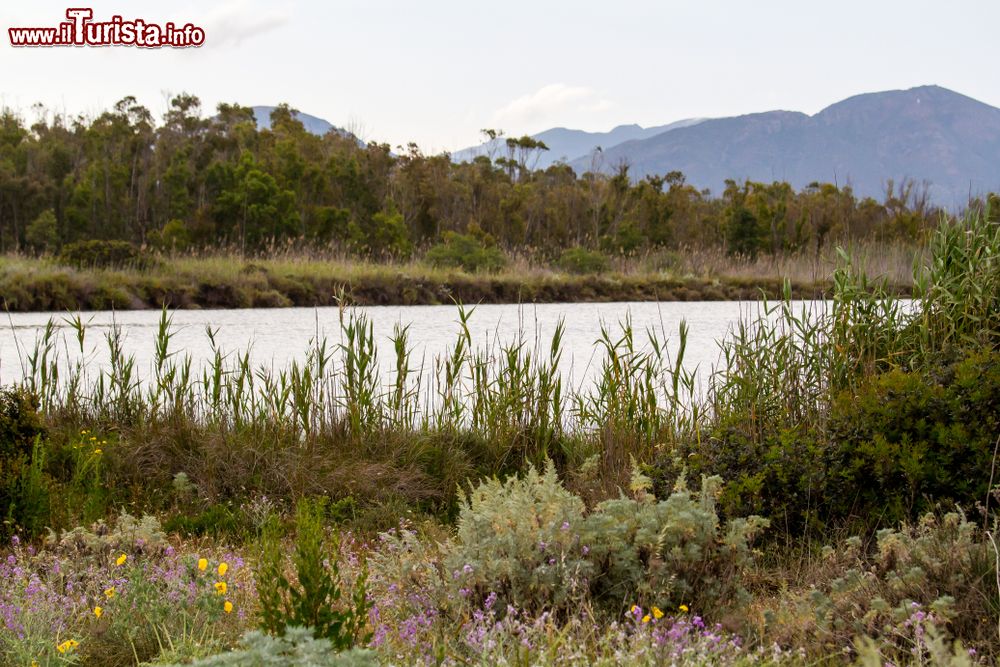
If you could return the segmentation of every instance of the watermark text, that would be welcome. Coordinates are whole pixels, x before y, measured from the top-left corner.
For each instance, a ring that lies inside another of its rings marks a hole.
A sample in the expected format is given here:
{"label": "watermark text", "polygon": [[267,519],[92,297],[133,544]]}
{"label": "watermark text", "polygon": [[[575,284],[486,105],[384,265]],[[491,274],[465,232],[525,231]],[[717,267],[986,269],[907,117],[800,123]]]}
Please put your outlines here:
{"label": "watermark text", "polygon": [[132,46],[146,48],[179,48],[198,47],[204,44],[206,36],[204,29],[191,23],[180,25],[173,22],[157,23],[138,18],[127,20],[118,14],[105,21],[94,21],[92,8],[68,8],[65,14],[67,20],[51,27],[9,27],[8,32],[11,45],[15,47],[100,46]]}

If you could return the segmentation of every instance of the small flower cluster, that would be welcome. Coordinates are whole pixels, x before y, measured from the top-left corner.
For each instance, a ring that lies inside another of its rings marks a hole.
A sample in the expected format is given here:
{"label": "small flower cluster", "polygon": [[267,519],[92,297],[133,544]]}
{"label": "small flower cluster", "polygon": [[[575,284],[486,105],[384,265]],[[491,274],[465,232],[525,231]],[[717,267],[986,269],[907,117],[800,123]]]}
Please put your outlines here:
{"label": "small flower cluster", "polygon": [[108,444],[107,440],[91,433],[89,430],[84,429],[79,432],[79,440],[73,444],[73,449],[76,450],[90,449],[90,453],[95,457],[103,455],[103,450]]}
{"label": "small flower cluster", "polygon": [[[226,596],[230,587],[224,578],[229,570],[229,564],[225,561],[221,561],[216,568],[216,572],[219,578],[213,585],[214,592],[220,596]],[[202,557],[197,559],[196,567],[199,573],[206,572],[209,566],[209,562],[207,558]],[[223,613],[228,614],[232,613],[235,607],[231,600],[224,598],[222,606]]]}

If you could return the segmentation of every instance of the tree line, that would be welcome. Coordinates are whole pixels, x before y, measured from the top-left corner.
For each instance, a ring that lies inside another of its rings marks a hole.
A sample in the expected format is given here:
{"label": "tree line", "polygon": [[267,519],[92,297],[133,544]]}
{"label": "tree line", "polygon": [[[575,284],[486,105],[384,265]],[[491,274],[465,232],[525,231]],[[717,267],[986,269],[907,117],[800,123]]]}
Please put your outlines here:
{"label": "tree line", "polygon": [[940,215],[918,183],[888,184],[883,200],[858,199],[849,187],[817,182],[797,191],[787,183],[728,182],[721,193],[695,189],[679,171],[635,180],[624,163],[578,175],[565,163],[534,170],[535,156],[547,146],[529,137],[507,138],[494,129],[483,132],[499,149],[463,163],[454,163],[448,154],[424,155],[414,143],[393,150],[385,143],[363,144],[346,131],[332,131],[321,137],[308,132],[286,104],[274,109],[270,129],[258,130],[251,108],[221,103],[213,116],[204,115],[199,98],[183,93],[174,97],[160,124],[134,97],[127,97],[96,117],[68,118],[35,106],[36,121],[30,124],[10,109],[0,112],[0,251],[55,251],[66,244],[87,240],[123,240],[142,246],[176,250],[226,248],[258,253],[282,244],[334,249],[375,259],[407,256],[454,234],[472,235],[490,245],[545,254],[576,246],[626,254],[653,247],[723,246],[730,252],[748,255],[794,251],[845,238],[917,239]]}

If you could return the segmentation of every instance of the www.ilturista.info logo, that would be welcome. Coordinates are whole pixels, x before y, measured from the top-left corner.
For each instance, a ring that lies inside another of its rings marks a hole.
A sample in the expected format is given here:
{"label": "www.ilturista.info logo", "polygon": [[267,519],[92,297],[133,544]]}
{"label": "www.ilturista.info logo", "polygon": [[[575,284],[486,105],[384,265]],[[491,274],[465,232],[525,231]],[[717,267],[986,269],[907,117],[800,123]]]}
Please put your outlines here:
{"label": "www.ilturista.info logo", "polygon": [[158,24],[139,19],[125,20],[117,14],[107,21],[94,21],[92,8],[70,8],[65,11],[67,20],[54,27],[10,27],[8,31],[11,45],[17,47],[96,46],[134,46],[148,48],[181,48],[201,46],[205,41],[205,30],[190,23],[180,26],[172,22]]}

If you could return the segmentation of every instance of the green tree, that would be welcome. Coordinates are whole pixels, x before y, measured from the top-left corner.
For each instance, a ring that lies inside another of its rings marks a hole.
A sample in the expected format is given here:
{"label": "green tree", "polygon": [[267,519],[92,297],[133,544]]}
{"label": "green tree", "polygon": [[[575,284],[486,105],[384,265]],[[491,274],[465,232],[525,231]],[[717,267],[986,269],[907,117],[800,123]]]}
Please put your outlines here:
{"label": "green tree", "polygon": [[50,252],[58,248],[59,241],[58,226],[55,214],[52,209],[46,209],[35,218],[28,226],[25,231],[25,241],[38,252]]}

